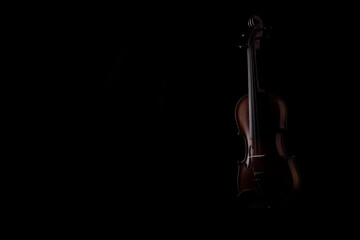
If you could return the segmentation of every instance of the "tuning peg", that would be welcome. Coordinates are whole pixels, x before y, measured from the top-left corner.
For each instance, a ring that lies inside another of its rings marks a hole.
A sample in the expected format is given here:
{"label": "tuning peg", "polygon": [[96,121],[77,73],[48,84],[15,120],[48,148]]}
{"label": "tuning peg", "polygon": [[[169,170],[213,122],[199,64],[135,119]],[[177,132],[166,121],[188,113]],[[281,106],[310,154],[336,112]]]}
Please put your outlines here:
{"label": "tuning peg", "polygon": [[249,46],[246,44],[242,44],[244,45],[239,45],[239,48],[243,49],[241,48],[247,48]]}
{"label": "tuning peg", "polygon": [[263,29],[265,31],[271,31],[272,30],[272,26],[264,26]]}
{"label": "tuning peg", "polygon": [[272,26],[264,26],[264,28],[263,29],[265,38],[268,38],[266,39],[270,38],[270,34],[272,30]]}
{"label": "tuning peg", "polygon": [[240,38],[240,42],[242,42],[239,46],[239,48],[247,48],[248,46],[246,42],[246,39],[244,39],[248,37],[248,34],[244,34],[246,33],[242,34]]}

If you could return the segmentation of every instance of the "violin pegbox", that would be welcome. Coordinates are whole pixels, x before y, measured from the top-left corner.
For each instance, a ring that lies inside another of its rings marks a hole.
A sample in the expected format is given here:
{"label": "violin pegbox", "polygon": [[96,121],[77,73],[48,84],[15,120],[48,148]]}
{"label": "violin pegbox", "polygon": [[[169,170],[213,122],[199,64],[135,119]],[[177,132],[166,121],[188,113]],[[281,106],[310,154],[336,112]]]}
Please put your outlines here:
{"label": "violin pegbox", "polygon": [[262,19],[257,15],[254,15],[250,17],[248,21],[248,26],[253,29],[249,36],[248,43],[248,47],[253,47],[255,51],[260,49],[260,40],[262,36],[264,28]]}

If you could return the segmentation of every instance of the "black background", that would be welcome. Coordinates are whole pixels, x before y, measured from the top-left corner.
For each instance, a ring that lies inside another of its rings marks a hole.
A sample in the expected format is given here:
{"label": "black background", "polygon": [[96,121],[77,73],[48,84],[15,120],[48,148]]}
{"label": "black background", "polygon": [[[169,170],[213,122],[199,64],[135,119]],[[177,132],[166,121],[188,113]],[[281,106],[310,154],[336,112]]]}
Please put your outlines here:
{"label": "black background", "polygon": [[28,13],[25,8],[10,21],[18,26],[10,29],[10,86],[5,90],[9,137],[6,146],[11,153],[7,158],[11,166],[2,168],[9,176],[7,182],[17,201],[30,205],[34,203],[67,206],[141,210],[186,211],[194,209],[210,212],[232,212],[236,207],[236,162],[243,159],[244,142],[237,132],[234,115],[236,103],[247,91],[246,51],[238,47],[243,33],[250,33],[246,22],[251,15],[258,14],[266,25],[272,26],[270,37],[262,40],[258,56],[260,76],[265,88],[281,95],[287,101],[289,133],[288,150],[296,156],[303,185],[300,196],[294,207],[300,209],[339,209],[356,207],[356,145],[356,79],[357,43],[353,34],[353,17],[350,13],[351,6],[325,6],[261,4],[179,4],[120,5],[103,7],[91,6],[65,6],[62,11],[53,6],[46,11]]}

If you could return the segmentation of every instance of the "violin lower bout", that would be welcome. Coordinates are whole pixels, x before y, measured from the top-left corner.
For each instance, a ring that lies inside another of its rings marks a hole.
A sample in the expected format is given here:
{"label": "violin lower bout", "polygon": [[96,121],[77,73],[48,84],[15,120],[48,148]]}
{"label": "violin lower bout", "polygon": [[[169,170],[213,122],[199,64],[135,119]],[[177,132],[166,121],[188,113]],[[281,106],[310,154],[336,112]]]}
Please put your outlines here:
{"label": "violin lower bout", "polygon": [[237,184],[239,193],[250,190],[254,192],[259,196],[273,203],[285,203],[291,198],[297,187],[297,177],[294,178],[294,169],[292,169],[294,158],[282,158],[278,156],[264,156],[260,157],[254,157],[249,161],[250,165],[247,164],[248,156],[247,159],[239,163],[238,170],[238,180]]}

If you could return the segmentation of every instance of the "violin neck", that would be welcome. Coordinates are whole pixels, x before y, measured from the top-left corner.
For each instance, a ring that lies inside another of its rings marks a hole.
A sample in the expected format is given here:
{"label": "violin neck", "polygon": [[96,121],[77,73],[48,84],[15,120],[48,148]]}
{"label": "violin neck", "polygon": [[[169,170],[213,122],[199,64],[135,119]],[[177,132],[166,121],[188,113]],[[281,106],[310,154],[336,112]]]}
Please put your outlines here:
{"label": "violin neck", "polygon": [[254,139],[259,137],[259,129],[258,116],[259,112],[258,105],[258,98],[259,86],[257,69],[256,58],[256,52],[253,47],[249,47],[247,50],[247,56],[248,78],[248,88],[249,110],[249,124],[250,138]]}

